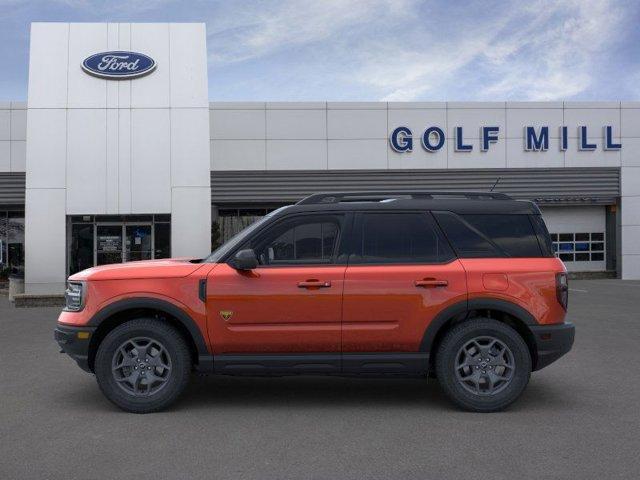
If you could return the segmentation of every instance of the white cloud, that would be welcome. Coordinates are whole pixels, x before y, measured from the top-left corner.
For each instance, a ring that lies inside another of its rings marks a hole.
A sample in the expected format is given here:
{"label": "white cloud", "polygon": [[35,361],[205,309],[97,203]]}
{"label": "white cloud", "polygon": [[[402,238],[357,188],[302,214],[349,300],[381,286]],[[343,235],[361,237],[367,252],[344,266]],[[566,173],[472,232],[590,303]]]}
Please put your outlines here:
{"label": "white cloud", "polygon": [[569,98],[585,92],[598,74],[598,60],[608,45],[617,37],[623,16],[622,6],[606,0],[571,0],[556,2],[545,0],[486,7],[482,4],[453,9],[452,4],[411,0],[303,1],[288,0],[274,3],[268,2],[218,15],[208,23],[210,62],[217,67],[256,59],[289,50],[296,51],[298,63],[313,62],[319,55],[330,64],[334,79],[325,74],[326,80],[346,85],[358,85],[382,100],[442,99],[444,95],[474,99],[505,99],[542,100]]}
{"label": "white cloud", "polygon": [[321,41],[331,42],[335,40],[334,35],[354,27],[367,25],[383,17],[392,18],[402,12],[407,0],[357,0],[353,1],[339,0],[305,1],[286,0],[255,5],[251,8],[233,9],[233,15],[216,16],[208,23],[209,39],[211,51],[209,57],[213,63],[222,64],[244,61],[268,55],[279,50]]}
{"label": "white cloud", "polygon": [[[617,34],[616,30],[622,18],[621,12],[608,2],[602,1],[575,1],[557,3],[539,1],[524,8],[513,8],[501,13],[498,19],[488,19],[483,27],[467,31],[462,27],[457,35],[438,41],[427,37],[425,43],[434,47],[418,50],[404,50],[389,69],[380,58],[363,68],[368,84],[387,93],[382,95],[382,100],[413,100],[438,92],[440,88],[459,82],[475,84],[477,89],[463,93],[470,99],[499,99],[546,100],[568,98],[584,92],[592,84],[592,77],[598,73],[597,58]],[[476,80],[463,77],[463,69],[472,69]]]}
{"label": "white cloud", "polygon": [[[540,2],[532,6],[534,12],[541,11],[530,24],[525,25],[509,38],[497,41],[498,49],[503,48],[511,49],[511,53],[503,58],[488,58],[494,61],[497,80],[481,90],[480,96],[493,97],[500,95],[506,98],[516,96],[520,98],[532,100],[546,100],[567,98],[579,94],[589,88],[595,76],[599,74],[597,61],[599,57],[613,41],[617,33],[617,28],[622,19],[622,13],[608,2],[595,0],[589,1],[580,0],[563,3],[561,7],[553,9],[548,6],[546,2]],[[553,15],[561,18],[554,22]]]}

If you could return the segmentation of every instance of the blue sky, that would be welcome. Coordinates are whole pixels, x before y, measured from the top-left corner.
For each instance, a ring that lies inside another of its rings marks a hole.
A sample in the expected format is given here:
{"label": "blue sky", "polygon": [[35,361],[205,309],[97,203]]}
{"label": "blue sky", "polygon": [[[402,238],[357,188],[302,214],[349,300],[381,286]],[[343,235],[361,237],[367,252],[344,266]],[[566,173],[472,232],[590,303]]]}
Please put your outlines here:
{"label": "blue sky", "polygon": [[640,1],[570,0],[556,2],[533,0],[521,2],[495,1],[340,0],[208,1],[135,0],[123,1],[56,0],[40,1],[0,0],[0,99],[25,100],[27,93],[29,26],[30,21],[202,21],[207,23],[210,100],[294,101],[313,100],[436,100],[638,100],[640,96]]}

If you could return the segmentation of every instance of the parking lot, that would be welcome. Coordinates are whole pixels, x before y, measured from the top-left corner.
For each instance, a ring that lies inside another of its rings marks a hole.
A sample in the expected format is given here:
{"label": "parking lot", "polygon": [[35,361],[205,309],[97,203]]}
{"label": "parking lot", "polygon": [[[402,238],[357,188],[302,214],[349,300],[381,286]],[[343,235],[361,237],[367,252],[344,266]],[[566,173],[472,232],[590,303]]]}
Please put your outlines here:
{"label": "parking lot", "polygon": [[81,371],[67,356],[59,354],[52,335],[58,308],[16,309],[0,296],[0,479],[29,478],[87,478],[326,479],[456,479],[637,478],[640,474],[640,347],[640,282],[592,280],[571,282],[570,318],[577,326],[575,349],[553,366],[534,374],[524,396],[506,412],[491,414],[466,413],[453,408],[442,395],[436,381],[297,377],[269,378],[195,377],[183,398],[169,411],[146,416],[122,413],[101,396],[93,377]]}

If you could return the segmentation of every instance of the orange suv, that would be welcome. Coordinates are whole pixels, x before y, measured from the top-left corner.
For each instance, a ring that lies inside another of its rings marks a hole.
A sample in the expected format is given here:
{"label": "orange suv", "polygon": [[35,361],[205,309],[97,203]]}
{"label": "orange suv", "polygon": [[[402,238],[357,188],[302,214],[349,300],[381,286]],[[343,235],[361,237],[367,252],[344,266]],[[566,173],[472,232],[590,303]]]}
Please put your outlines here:
{"label": "orange suv", "polygon": [[71,356],[84,370],[95,373],[99,387],[108,399],[126,411],[141,413],[157,411],[173,403],[186,386],[192,371],[230,375],[300,375],[435,376],[450,400],[465,409],[483,412],[500,410],[512,403],[523,392],[532,371],[545,367],[572,348],[575,326],[565,321],[568,296],[567,274],[563,263],[553,255],[551,240],[536,204],[512,199],[504,194],[480,192],[345,192],[316,194],[275,211],[243,230],[205,259],[177,259],[135,262],[91,268],[69,277],[64,311],[60,315],[54,336],[64,352]]}

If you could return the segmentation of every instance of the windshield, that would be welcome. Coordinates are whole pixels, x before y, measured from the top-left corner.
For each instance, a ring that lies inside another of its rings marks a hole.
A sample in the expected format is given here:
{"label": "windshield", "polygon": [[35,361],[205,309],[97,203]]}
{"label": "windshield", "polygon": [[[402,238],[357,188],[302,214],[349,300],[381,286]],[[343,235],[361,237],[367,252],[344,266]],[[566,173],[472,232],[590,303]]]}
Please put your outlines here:
{"label": "windshield", "polygon": [[207,263],[214,263],[218,262],[231,251],[244,242],[247,237],[253,232],[258,229],[276,214],[289,207],[285,206],[271,212],[259,220],[248,226],[233,236],[226,242],[211,253],[204,261]]}

